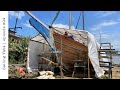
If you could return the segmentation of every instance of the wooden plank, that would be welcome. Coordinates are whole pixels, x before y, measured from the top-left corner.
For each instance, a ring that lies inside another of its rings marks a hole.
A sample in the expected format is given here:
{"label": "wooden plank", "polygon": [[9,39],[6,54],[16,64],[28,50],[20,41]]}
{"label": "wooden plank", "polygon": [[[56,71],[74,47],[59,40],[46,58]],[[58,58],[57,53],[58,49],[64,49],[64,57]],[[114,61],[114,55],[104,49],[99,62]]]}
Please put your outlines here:
{"label": "wooden plank", "polygon": [[103,44],[112,44],[110,43],[100,43]]}
{"label": "wooden plank", "polygon": [[112,52],[110,51],[114,50],[116,49],[111,49],[111,50],[107,49],[109,50],[105,49],[101,49],[97,51],[100,52]]}
{"label": "wooden plank", "polygon": [[104,47],[114,47],[112,46],[101,46]]}
{"label": "wooden plank", "polygon": [[100,61],[98,62],[107,63],[112,63],[110,62],[104,61]]}
{"label": "wooden plank", "polygon": [[114,49],[99,49],[102,50],[116,50]]}
{"label": "wooden plank", "polygon": [[53,64],[59,66],[58,63],[56,63],[44,57],[42,57],[42,59],[48,62],[50,63],[48,64]]}
{"label": "wooden plank", "polygon": [[99,56],[99,58],[111,58],[108,56]]}

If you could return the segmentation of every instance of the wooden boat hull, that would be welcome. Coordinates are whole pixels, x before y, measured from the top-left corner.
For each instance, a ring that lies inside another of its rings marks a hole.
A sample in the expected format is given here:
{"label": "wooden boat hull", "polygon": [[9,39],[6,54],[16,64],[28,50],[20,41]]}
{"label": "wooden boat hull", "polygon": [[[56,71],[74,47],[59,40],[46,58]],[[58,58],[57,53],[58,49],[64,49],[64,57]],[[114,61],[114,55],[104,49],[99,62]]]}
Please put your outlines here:
{"label": "wooden boat hull", "polygon": [[54,33],[53,36],[55,41],[55,45],[57,49],[57,50],[62,51],[62,59],[61,59],[63,64],[64,64],[69,68],[73,68],[74,64],[74,60],[87,60],[88,54],[87,56],[88,51],[87,53],[87,47],[84,45],[70,38],[66,37],[63,35],[57,34],[59,33]]}

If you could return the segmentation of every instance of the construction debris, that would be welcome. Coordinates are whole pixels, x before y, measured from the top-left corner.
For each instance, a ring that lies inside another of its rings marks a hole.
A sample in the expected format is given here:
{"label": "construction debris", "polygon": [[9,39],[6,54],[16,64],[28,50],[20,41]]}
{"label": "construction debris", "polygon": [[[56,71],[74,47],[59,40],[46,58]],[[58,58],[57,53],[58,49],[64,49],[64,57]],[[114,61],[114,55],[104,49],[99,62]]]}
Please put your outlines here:
{"label": "construction debris", "polygon": [[41,71],[38,73],[41,75],[36,78],[38,79],[55,79],[54,75],[53,77],[54,73],[51,71]]}

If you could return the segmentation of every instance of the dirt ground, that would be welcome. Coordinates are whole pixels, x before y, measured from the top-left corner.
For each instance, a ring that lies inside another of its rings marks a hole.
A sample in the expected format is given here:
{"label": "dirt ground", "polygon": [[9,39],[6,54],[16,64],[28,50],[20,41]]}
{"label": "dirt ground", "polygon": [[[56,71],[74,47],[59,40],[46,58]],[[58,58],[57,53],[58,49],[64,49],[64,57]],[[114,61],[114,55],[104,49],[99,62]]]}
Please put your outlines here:
{"label": "dirt ground", "polygon": [[120,79],[120,67],[114,66],[112,69],[112,79]]}
{"label": "dirt ground", "polygon": [[[120,79],[120,66],[113,66],[112,71],[112,79]],[[82,79],[80,78],[74,77],[75,78],[69,77],[64,76],[66,77],[62,78],[63,79]],[[55,78],[57,79],[62,79],[59,77],[59,76]],[[83,79],[87,79],[89,78],[82,78]],[[90,78],[89,79],[93,79],[94,78]]]}
{"label": "dirt ground", "polygon": [[[112,79],[120,79],[120,66],[113,66],[112,71]],[[58,75],[59,76],[55,76],[56,79],[89,79],[87,78],[82,78],[74,77],[72,78],[70,73],[70,76],[66,76],[66,75],[62,78]],[[15,67],[9,67],[9,77],[11,78],[15,77],[13,78],[16,78],[15,72],[14,68],[15,70]],[[37,79],[33,77],[37,77],[38,75],[38,73],[30,74],[26,73],[26,79],[32,78],[30,79]],[[89,78],[92,79],[94,78]]]}

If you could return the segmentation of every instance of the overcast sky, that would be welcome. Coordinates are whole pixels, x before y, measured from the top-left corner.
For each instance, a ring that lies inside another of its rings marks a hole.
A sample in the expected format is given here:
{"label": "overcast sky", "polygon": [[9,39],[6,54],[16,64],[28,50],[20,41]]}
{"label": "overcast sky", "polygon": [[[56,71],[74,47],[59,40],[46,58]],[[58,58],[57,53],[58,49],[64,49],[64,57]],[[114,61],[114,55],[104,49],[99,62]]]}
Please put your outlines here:
{"label": "overcast sky", "polygon": [[[120,12],[118,11],[84,11],[85,25],[85,30],[88,31],[94,35],[98,42],[100,41],[100,33],[101,35],[101,42],[108,42],[112,43],[113,47],[114,48],[120,51],[120,34]],[[9,28],[13,28],[15,25],[15,21],[17,17],[19,18],[17,26],[22,27],[22,29],[17,29],[17,34],[24,36],[35,36],[37,32],[34,28],[30,26],[29,21],[30,16],[28,16],[25,12],[21,11],[19,11],[19,16],[18,15],[18,11],[9,11]],[[50,25],[52,22],[55,16],[57,11],[29,11],[34,15],[40,20],[44,23],[48,25]],[[60,13],[58,17],[54,23],[53,26],[68,28],[69,26],[69,11],[60,11]],[[80,11],[72,11],[72,28],[74,29],[77,23],[79,15],[80,15]],[[82,30],[82,17],[80,17],[80,20],[78,25],[78,29]]]}

